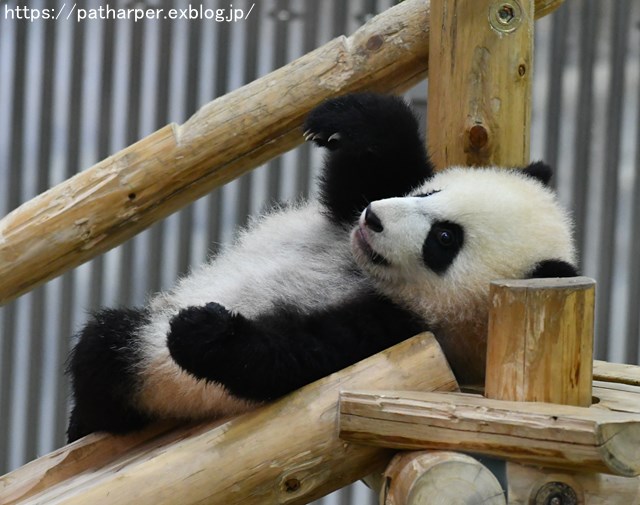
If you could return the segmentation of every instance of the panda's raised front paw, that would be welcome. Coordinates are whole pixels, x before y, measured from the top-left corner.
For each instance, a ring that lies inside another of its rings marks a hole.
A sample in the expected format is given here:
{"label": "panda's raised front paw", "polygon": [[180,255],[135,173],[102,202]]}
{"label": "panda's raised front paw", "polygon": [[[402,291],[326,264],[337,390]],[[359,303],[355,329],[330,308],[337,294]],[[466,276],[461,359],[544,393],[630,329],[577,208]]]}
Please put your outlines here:
{"label": "panda's raised front paw", "polygon": [[209,303],[203,306],[193,306],[183,309],[171,319],[169,332],[167,336],[167,345],[172,358],[184,369],[199,378],[213,380],[217,369],[220,362],[225,359],[225,345],[234,337],[238,324],[243,320],[242,316],[232,313],[223,306],[216,303]]}
{"label": "panda's raised front paw", "polygon": [[[417,124],[413,115],[405,102],[396,96],[367,93],[346,94],[325,101],[310,112],[303,126],[303,134],[306,141],[312,141],[333,151],[339,149],[357,155],[377,149],[381,145],[398,135],[405,136],[404,125],[410,122],[410,127],[417,132]],[[398,126],[404,127],[397,131]]]}
{"label": "panda's raised front paw", "polygon": [[331,150],[338,149],[341,136],[339,132],[332,133],[320,132],[316,132],[309,129],[302,133],[306,141],[311,141],[315,142],[318,146],[322,147],[326,147]]}
{"label": "panda's raised front paw", "polygon": [[357,142],[359,138],[367,136],[367,131],[370,126],[367,122],[366,111],[371,102],[378,100],[379,96],[367,94],[350,94],[327,100],[312,110],[309,114],[303,126],[303,135],[306,141],[312,141],[319,146],[334,150],[352,146]]}

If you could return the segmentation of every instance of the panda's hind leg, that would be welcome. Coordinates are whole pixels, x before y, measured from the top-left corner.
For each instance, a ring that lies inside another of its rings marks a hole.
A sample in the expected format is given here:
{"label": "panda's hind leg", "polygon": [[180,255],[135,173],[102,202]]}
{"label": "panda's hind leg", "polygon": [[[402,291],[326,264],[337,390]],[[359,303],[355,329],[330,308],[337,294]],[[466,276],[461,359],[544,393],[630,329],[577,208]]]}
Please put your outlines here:
{"label": "panda's hind leg", "polygon": [[79,338],[70,355],[67,366],[67,372],[70,376],[74,403],[67,432],[69,443],[95,431],[105,431],[113,433],[125,433],[142,428],[149,420],[145,415],[136,410],[134,402],[135,393],[138,383],[136,368],[140,360],[137,344],[137,331],[147,320],[147,315],[143,310],[129,309],[106,309],[95,313],[79,334]]}
{"label": "panda's hind leg", "polygon": [[311,111],[304,125],[305,138],[329,150],[319,184],[319,198],[333,220],[348,224],[353,223],[361,211],[372,201],[380,199],[404,195],[434,173],[428,158],[415,115],[403,99],[395,96],[366,93],[346,95],[328,100]]}

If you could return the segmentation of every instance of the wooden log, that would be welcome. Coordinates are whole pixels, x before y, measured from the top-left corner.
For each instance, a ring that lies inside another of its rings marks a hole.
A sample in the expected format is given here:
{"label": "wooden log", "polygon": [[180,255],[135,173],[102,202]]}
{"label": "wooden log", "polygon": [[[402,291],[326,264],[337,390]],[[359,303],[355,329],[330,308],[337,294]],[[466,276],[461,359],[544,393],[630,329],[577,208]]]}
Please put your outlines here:
{"label": "wooden log", "polygon": [[491,400],[477,395],[406,392],[346,392],[341,395],[339,430],[341,438],[349,441],[399,449],[428,449],[461,450],[537,465],[595,471],[626,476],[640,475],[640,415],[597,409],[542,403]]}
{"label": "wooden log", "polygon": [[490,398],[523,401],[539,401],[572,405],[589,406],[592,400],[592,363],[595,281],[584,277],[560,279],[538,279],[492,282],[490,292],[489,333],[485,395]]}
{"label": "wooden log", "polygon": [[559,472],[555,470],[542,469],[510,464],[507,468],[507,478],[509,485],[509,505],[568,505],[572,504],[587,505],[635,505],[640,503],[640,479],[595,473],[575,472]]}
{"label": "wooden log", "polygon": [[385,482],[380,502],[385,505],[448,505],[453,503],[461,505],[505,505],[506,501],[502,487],[490,470],[475,459],[467,455],[442,451],[438,452],[421,451],[423,452],[400,453],[395,456],[385,471]]}
{"label": "wooden log", "polygon": [[102,467],[113,463],[125,453],[132,456],[156,446],[163,445],[195,433],[198,427],[188,427],[176,429],[177,423],[163,422],[134,433],[115,437],[105,433],[94,433],[62,447],[44,456],[30,462],[0,478],[0,504],[7,505],[21,503],[28,498],[41,493],[81,474],[94,472]]}
{"label": "wooden log", "polygon": [[594,360],[593,373],[594,380],[626,384],[636,386],[640,386],[640,366],[627,364],[610,363],[605,361]]}
{"label": "wooden log", "polygon": [[564,2],[564,0],[535,0],[535,18],[538,19],[551,13],[561,6]]}
{"label": "wooden log", "polygon": [[[302,139],[301,124],[308,111],[326,98],[351,91],[366,90],[400,93],[426,77],[428,56],[429,2],[424,0],[406,0],[372,19],[349,37],[341,37],[273,72],[204,106],[183,125],[169,125],[64,182],[21,206],[0,221],[0,305],[42,283],[120,244],[151,225],[219,186],[300,143]],[[538,0],[542,15],[548,11],[549,4],[560,4],[562,0]]]}
{"label": "wooden log", "polygon": [[[589,473],[577,471],[572,472],[535,468],[510,463],[506,465],[509,490],[510,504],[516,505],[547,504],[543,500],[550,490],[567,495],[575,494],[578,503],[588,505],[623,505],[640,503],[640,477],[623,477],[597,473]],[[594,361],[594,378],[600,378],[593,383],[593,394],[595,402],[591,409],[605,409],[613,411],[640,414],[640,386],[632,385],[638,376],[637,372],[640,367],[629,365],[621,365]]]}
{"label": "wooden log", "polygon": [[522,166],[529,160],[529,134],[531,114],[531,98],[534,2],[530,0],[507,0],[499,3],[494,0],[475,0],[471,2],[459,2],[455,0],[431,0],[430,54],[428,98],[428,138],[432,160],[438,169],[456,165],[477,166]]}
{"label": "wooden log", "polygon": [[[45,490],[36,495],[17,495],[14,490],[25,488],[19,484],[21,479],[35,480],[20,469],[0,479],[0,502],[4,505],[28,504],[53,505],[103,505],[117,503],[133,503],[137,505],[198,504],[246,505],[271,503],[290,504],[307,503],[363,477],[377,469],[382,470],[392,456],[387,450],[348,443],[338,438],[336,429],[338,396],[342,388],[367,387],[455,390],[458,386],[432,334],[423,334],[297,391],[278,401],[213,428],[201,427],[198,432],[189,431],[142,446],[133,452],[124,454],[100,468],[79,465],[75,470],[68,465],[66,478],[55,485],[47,484]],[[52,469],[56,466],[43,463],[39,467]],[[49,470],[41,475],[42,480],[48,478]]]}
{"label": "wooden log", "polygon": [[427,56],[428,4],[421,0],[408,0],[375,17],[348,38],[341,37],[279,69],[206,105],[181,126],[171,124],[23,205],[0,221],[0,304],[115,246],[199,197],[273,157],[292,148],[303,140],[300,126],[308,112],[322,101],[336,94],[365,89],[388,92],[399,92],[407,89],[425,77]]}
{"label": "wooden log", "polygon": [[640,386],[634,386],[621,383],[594,381],[593,386],[593,395],[594,403],[593,407],[598,408],[605,408],[612,411],[623,412],[640,413]]}

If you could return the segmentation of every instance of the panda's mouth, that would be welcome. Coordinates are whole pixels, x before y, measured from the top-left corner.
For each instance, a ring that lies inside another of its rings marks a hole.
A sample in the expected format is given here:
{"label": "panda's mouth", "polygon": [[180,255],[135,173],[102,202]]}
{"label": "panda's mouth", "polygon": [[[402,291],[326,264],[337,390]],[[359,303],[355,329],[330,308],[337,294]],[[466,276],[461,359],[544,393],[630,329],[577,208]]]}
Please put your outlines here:
{"label": "panda's mouth", "polygon": [[355,244],[359,249],[370,261],[376,265],[385,266],[389,266],[390,262],[386,258],[374,251],[368,240],[367,233],[362,226],[358,226],[354,231],[353,236],[353,240]]}

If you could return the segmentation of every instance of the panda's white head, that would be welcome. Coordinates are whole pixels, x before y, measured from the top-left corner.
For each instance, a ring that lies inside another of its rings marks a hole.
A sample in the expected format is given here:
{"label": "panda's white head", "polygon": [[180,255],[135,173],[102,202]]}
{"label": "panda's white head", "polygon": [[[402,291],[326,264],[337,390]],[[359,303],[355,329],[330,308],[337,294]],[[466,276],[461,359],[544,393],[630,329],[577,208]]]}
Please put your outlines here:
{"label": "panda's white head", "polygon": [[373,280],[381,291],[421,315],[434,326],[456,327],[486,316],[489,284],[494,279],[569,276],[577,275],[571,221],[567,213],[559,204],[553,191],[546,186],[551,173],[547,166],[537,162],[522,170],[452,168],[437,174],[408,196],[372,202],[362,214],[358,226],[352,231],[352,247],[357,263]]}

